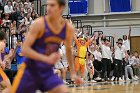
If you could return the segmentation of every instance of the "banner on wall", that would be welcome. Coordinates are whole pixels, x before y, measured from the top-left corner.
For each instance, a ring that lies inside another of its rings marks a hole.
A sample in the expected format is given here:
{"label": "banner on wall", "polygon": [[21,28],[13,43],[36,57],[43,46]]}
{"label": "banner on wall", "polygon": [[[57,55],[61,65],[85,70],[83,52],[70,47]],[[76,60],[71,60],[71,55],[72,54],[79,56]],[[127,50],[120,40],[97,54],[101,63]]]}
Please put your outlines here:
{"label": "banner on wall", "polygon": [[131,0],[110,0],[110,12],[126,12],[131,11],[132,7]]}
{"label": "banner on wall", "polygon": [[69,14],[87,14],[88,12],[88,0],[69,0]]}

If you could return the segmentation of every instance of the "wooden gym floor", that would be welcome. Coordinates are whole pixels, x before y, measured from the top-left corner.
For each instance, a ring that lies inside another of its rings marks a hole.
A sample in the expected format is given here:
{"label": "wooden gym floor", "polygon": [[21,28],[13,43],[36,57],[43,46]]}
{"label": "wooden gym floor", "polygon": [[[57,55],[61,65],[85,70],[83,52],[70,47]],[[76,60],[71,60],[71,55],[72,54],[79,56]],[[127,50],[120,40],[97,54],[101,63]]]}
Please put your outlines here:
{"label": "wooden gym floor", "polygon": [[70,89],[70,93],[140,93],[140,81],[129,81],[125,82],[106,82],[98,83],[86,84],[80,87],[76,87],[70,86],[69,89]]}
{"label": "wooden gym floor", "polygon": [[[77,87],[73,85],[69,85],[69,87],[70,93],[140,93],[140,81],[128,81],[126,82],[103,82],[93,83],[89,83],[82,85],[78,87]],[[39,93],[41,92],[36,92]]]}

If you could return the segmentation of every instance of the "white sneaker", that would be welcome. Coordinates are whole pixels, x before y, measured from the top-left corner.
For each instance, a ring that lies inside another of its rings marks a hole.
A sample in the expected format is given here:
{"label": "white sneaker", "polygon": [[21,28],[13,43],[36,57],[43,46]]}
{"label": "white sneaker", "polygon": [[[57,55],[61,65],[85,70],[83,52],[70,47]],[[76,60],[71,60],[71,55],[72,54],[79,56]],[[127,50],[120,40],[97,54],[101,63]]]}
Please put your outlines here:
{"label": "white sneaker", "polygon": [[64,80],[63,79],[64,84],[70,84]]}
{"label": "white sneaker", "polygon": [[122,77],[122,80],[125,80],[124,74]]}
{"label": "white sneaker", "polygon": [[139,79],[137,79],[133,77],[132,76],[132,80],[137,81]]}
{"label": "white sneaker", "polygon": [[92,80],[89,82],[96,83],[96,81],[94,80]]}
{"label": "white sneaker", "polygon": [[102,79],[99,77],[98,77],[94,80],[98,80],[97,81]]}
{"label": "white sneaker", "polygon": [[114,81],[115,77],[113,76],[111,79],[111,81]]}
{"label": "white sneaker", "polygon": [[135,79],[139,79],[139,77],[135,75],[134,77]]}
{"label": "white sneaker", "polygon": [[130,81],[130,79],[128,78],[126,78],[126,81]]}
{"label": "white sneaker", "polygon": [[119,81],[123,81],[120,76]]}

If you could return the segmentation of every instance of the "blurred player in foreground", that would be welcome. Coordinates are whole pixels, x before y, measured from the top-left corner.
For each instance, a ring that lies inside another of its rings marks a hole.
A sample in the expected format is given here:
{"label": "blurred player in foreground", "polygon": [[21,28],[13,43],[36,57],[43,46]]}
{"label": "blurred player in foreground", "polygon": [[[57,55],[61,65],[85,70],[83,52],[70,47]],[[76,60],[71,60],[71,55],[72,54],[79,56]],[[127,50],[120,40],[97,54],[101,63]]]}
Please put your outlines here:
{"label": "blurred player in foreground", "polygon": [[24,43],[22,48],[22,52],[23,54],[26,58],[24,62],[21,66],[21,68],[18,73],[15,79],[12,88],[12,92],[10,93],[35,93],[36,90],[39,90],[43,92],[54,93],[68,93],[68,89],[61,79],[55,74],[54,75],[53,68],[55,63],[60,59],[60,55],[58,51],[60,45],[63,41],[65,42],[67,59],[69,63],[70,69],[71,78],[78,84],[82,84],[82,80],[78,77],[74,71],[73,57],[72,52],[72,47],[71,49],[72,44],[72,40],[74,33],[74,29],[71,23],[67,22],[66,20],[62,18],[62,14],[65,6],[65,0],[47,0],[47,16],[38,18],[33,24],[30,28],[30,31],[27,36]]}
{"label": "blurred player in foreground", "polygon": [[2,57],[2,53],[4,53],[5,49],[5,45],[6,47],[5,42],[5,37],[6,39],[5,35],[6,36],[4,32],[2,31],[0,31],[0,85],[1,85],[3,89],[2,88],[2,92],[0,92],[1,93],[10,93],[10,91],[11,85],[9,80],[5,73],[4,74],[3,69],[5,69],[4,58],[4,54]]}

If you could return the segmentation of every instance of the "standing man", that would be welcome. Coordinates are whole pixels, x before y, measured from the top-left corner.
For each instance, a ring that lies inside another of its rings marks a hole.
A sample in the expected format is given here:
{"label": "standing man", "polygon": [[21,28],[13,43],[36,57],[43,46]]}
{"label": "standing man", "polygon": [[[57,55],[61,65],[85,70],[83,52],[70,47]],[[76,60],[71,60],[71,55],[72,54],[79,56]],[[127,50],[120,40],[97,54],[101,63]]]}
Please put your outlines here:
{"label": "standing man", "polygon": [[70,71],[71,77],[76,83],[77,84],[81,84],[82,80],[78,77],[74,71],[74,67],[72,51],[71,44],[72,46],[72,41],[74,33],[74,27],[62,17],[63,9],[64,11],[66,1],[64,0],[47,0],[47,15],[43,17],[41,17],[34,21],[35,22],[31,25],[30,30],[23,44],[22,51],[23,55],[26,57],[22,65],[21,66],[19,71],[15,79],[13,84],[11,93],[35,93],[37,89],[38,90],[42,91],[40,92],[59,93],[67,93],[68,89],[66,85],[64,85],[63,80],[55,74],[54,75],[53,68],[55,63],[60,59],[60,55],[58,51],[61,43],[65,42],[66,49],[66,53],[70,68]]}
{"label": "standing man", "polygon": [[123,35],[123,44],[125,47],[128,53],[130,52],[130,41],[131,31],[131,27],[129,27],[129,34],[127,38],[127,35]]}
{"label": "standing man", "polygon": [[110,48],[110,44],[109,40],[105,39],[104,38],[104,43],[102,43],[101,39],[103,36],[101,33],[99,36],[99,44],[101,48],[102,52],[102,79],[105,80],[105,81],[110,79],[111,65],[112,53]]}
{"label": "standing man", "polygon": [[86,42],[87,41],[83,38],[78,39],[80,40],[77,39],[76,35],[74,35],[74,40],[76,44],[77,50],[77,52],[75,60],[75,70],[77,74],[80,69],[80,74],[82,78],[84,77],[85,69],[85,63],[87,51],[87,49],[90,44],[94,39],[95,37],[94,36]]}
{"label": "standing man", "polygon": [[[117,81],[121,81],[122,79],[121,80],[122,74],[122,66],[123,54],[122,47],[122,43],[118,42],[117,46],[114,42],[115,50],[115,54],[114,52],[115,56],[114,59],[115,57],[114,63],[115,67],[114,68],[114,77],[115,75],[114,82],[117,77]],[[114,39],[116,42],[116,35],[114,35]]]}

